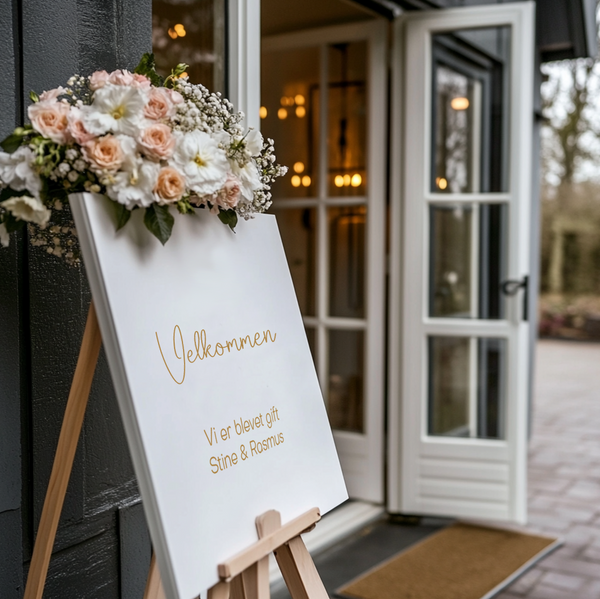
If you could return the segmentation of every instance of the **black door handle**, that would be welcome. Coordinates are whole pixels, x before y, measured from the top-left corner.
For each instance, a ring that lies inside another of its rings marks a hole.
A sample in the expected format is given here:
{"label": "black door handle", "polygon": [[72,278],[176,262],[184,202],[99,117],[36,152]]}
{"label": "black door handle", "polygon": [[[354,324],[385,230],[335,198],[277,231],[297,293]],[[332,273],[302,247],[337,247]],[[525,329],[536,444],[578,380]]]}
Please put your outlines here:
{"label": "black door handle", "polygon": [[523,305],[523,320],[528,321],[528,277],[527,275],[521,280],[507,280],[501,283],[501,290],[504,295],[514,297],[520,289],[524,288]]}

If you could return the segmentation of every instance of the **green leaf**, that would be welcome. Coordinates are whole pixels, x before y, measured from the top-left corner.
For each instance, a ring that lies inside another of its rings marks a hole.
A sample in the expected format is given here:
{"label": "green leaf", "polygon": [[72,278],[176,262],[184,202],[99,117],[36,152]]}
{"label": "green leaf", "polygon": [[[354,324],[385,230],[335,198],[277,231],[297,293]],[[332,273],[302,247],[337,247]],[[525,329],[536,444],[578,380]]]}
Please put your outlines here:
{"label": "green leaf", "polygon": [[144,216],[144,223],[147,229],[164,245],[170,237],[174,223],[174,217],[171,215],[167,206],[163,206],[156,204],[152,204],[150,207],[146,208]]}
{"label": "green leaf", "polygon": [[127,223],[131,216],[131,211],[129,210],[123,205],[115,201],[111,201],[114,211],[116,218],[116,231],[120,230]]}
{"label": "green leaf", "polygon": [[153,85],[158,87],[163,85],[163,79],[156,71],[156,67],[154,55],[153,53],[145,53],[142,57],[134,72],[135,73],[144,75],[148,77]]}
{"label": "green leaf", "polygon": [[11,213],[7,211],[2,216],[2,221],[5,226],[8,233],[14,232],[24,227],[25,221],[18,219]]}
{"label": "green leaf", "polygon": [[219,212],[218,216],[222,223],[229,226],[233,232],[237,224],[238,218],[237,213],[232,209],[227,210]]}
{"label": "green leaf", "polygon": [[183,199],[178,201],[176,205],[178,210],[181,214],[194,213],[195,213],[194,209],[190,203],[188,199]]}
{"label": "green leaf", "polygon": [[13,133],[4,139],[0,144],[0,145],[4,151],[10,154],[14,153],[21,145],[23,140],[23,136]]}
{"label": "green leaf", "polygon": [[35,103],[39,102],[39,96],[34,91],[30,91],[29,94],[29,96],[32,102]]}

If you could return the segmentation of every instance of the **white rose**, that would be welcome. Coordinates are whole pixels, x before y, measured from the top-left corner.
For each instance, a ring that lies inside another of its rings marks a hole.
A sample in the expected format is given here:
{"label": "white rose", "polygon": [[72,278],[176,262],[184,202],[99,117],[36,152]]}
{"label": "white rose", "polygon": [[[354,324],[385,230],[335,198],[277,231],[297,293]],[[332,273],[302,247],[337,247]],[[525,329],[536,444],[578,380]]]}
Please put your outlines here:
{"label": "white rose", "polygon": [[0,152],[0,181],[17,191],[27,190],[33,195],[37,195],[41,188],[41,179],[31,167],[34,157],[33,151],[28,146],[22,146],[11,154]]}
{"label": "white rose", "polygon": [[10,238],[9,234],[4,223],[0,223],[0,243],[3,247],[7,247],[9,246]]}
{"label": "white rose", "polygon": [[159,164],[146,160],[140,159],[129,161],[123,164],[122,170],[116,172],[106,186],[108,196],[112,199],[124,205],[131,210],[134,206],[147,207],[153,202],[153,191],[156,184],[160,168]]}
{"label": "white rose", "polygon": [[255,156],[259,155],[263,147],[263,136],[259,131],[254,129],[250,129],[245,139],[246,143],[246,148],[251,156]]}
{"label": "white rose", "polygon": [[219,190],[224,184],[231,169],[225,151],[219,148],[217,141],[205,132],[193,131],[188,133],[178,135],[176,147],[172,160],[180,172],[184,175],[188,188],[200,196],[209,195]]}
{"label": "white rose", "polygon": [[32,222],[43,227],[46,225],[51,215],[51,211],[43,205],[40,199],[27,196],[13,197],[3,202],[2,207],[9,211],[15,218],[28,222]]}
{"label": "white rose", "polygon": [[243,198],[250,202],[253,201],[254,191],[260,188],[262,185],[257,167],[253,161],[247,162],[245,166],[241,167],[233,160],[231,163],[231,169],[233,173],[238,179],[240,183],[240,190]]}
{"label": "white rose", "polygon": [[126,134],[135,137],[144,121],[143,109],[146,103],[145,93],[139,88],[120,85],[113,85],[108,83],[94,93],[94,99],[91,105],[82,108],[82,120],[85,128],[90,134],[101,135],[109,132]]}

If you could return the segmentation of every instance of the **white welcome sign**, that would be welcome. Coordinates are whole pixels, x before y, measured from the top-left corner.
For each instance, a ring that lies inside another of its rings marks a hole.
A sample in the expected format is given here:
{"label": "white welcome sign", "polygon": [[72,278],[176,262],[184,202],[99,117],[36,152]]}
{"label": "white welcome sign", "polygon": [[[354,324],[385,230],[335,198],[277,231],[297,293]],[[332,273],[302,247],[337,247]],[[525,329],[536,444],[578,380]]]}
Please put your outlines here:
{"label": "white welcome sign", "polygon": [[164,247],[145,230],[138,210],[124,229],[116,233],[110,205],[102,196],[83,194],[72,197],[71,203],[102,334],[165,591],[170,599],[191,599],[218,581],[217,565],[256,541],[255,518],[271,508],[280,511],[284,523],[315,506],[325,513],[348,498],[275,219],[269,214],[238,223],[235,235],[214,216],[200,211],[196,218],[177,216],[172,237]]}

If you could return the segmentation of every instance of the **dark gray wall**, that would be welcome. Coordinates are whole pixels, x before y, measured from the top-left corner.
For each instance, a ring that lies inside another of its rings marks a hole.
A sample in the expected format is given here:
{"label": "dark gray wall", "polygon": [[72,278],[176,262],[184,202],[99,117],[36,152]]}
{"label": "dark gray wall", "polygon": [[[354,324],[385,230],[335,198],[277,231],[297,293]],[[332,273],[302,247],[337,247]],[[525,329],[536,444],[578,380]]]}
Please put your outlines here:
{"label": "dark gray wall", "polygon": [[[23,236],[7,250],[0,251],[0,598],[13,599],[22,597],[29,561],[79,347],[90,298],[85,272],[68,266],[28,244]],[[138,599],[142,597],[150,556],[150,544],[146,524],[105,357],[101,353],[47,580],[45,599]],[[74,73],[87,74],[96,69],[133,68],[143,52],[151,49],[151,0],[0,0],[0,133],[2,137],[23,120],[29,90],[43,91],[65,82]]]}

